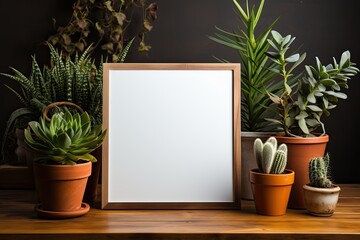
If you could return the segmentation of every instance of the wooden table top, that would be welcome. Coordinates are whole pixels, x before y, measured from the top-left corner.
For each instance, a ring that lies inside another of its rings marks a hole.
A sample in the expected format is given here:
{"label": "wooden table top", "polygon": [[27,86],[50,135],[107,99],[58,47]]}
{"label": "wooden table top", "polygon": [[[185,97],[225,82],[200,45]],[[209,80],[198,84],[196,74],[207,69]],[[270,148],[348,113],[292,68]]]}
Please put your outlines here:
{"label": "wooden table top", "polygon": [[35,192],[30,190],[0,190],[0,240],[15,239],[49,239],[53,240],[64,239],[90,240],[95,239],[158,239],[162,240],[183,239],[294,239],[360,239],[360,184],[340,185],[342,189],[336,211],[332,217],[317,217],[307,214],[306,210],[300,210],[288,209],[285,216],[262,216],[255,213],[253,201],[242,201],[242,210],[101,210],[98,203],[85,215],[74,219],[52,220],[39,219],[34,211],[36,196]]}

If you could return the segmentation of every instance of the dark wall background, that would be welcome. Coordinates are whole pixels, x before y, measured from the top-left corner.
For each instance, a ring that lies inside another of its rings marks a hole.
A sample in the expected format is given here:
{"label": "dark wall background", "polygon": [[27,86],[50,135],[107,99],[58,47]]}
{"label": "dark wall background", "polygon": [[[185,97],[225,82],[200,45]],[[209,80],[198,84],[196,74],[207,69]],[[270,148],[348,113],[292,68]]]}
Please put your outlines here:
{"label": "dark wall background", "polygon": [[[232,0],[186,0],[182,1],[170,0],[157,0],[158,6],[158,18],[154,24],[154,28],[148,38],[152,46],[150,53],[146,55],[140,55],[133,48],[127,58],[127,62],[216,62],[213,56],[221,57],[233,62],[239,62],[236,54],[233,50],[210,41],[207,37],[215,32],[215,26],[231,30],[240,24],[234,12],[234,6]],[[360,29],[358,25],[360,21],[360,1],[356,0],[267,0],[261,20],[262,25],[266,25],[280,15],[280,19],[274,28],[284,34],[290,34],[297,37],[294,47],[302,45],[302,50],[307,52],[306,64],[314,64],[317,55],[325,63],[332,61],[333,56],[339,59],[342,52],[349,49],[352,54],[352,61],[360,65]],[[0,1],[0,72],[9,72],[9,65],[27,74],[31,66],[31,55],[35,54],[39,63],[48,63],[48,55],[47,48],[41,44],[53,31],[51,18],[56,18],[59,23],[65,23],[71,14],[72,1],[54,0],[50,1],[44,0],[31,1],[22,0],[18,1]],[[360,134],[359,125],[355,115],[360,111],[360,75],[349,81],[350,87],[347,92],[348,96],[347,100],[339,102],[338,107],[331,112],[331,116],[325,120],[327,132],[331,138],[327,149],[332,156],[332,171],[335,182],[340,183],[360,183],[360,162],[356,152],[358,141],[356,137]],[[0,76],[0,136],[2,136],[6,121],[11,112],[20,105],[17,100],[2,84],[13,84],[6,78]],[[249,0],[252,6],[255,2],[258,6],[259,1]],[[242,5],[244,0],[238,0]]]}

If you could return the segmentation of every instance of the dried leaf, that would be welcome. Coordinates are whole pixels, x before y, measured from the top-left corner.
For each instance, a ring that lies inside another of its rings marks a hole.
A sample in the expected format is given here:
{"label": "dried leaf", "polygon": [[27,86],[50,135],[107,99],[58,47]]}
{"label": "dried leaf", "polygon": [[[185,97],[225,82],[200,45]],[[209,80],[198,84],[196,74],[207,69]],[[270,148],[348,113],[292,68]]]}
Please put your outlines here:
{"label": "dried leaf", "polygon": [[87,20],[82,19],[78,19],[77,22],[76,21],[78,27],[83,30],[83,29],[87,28],[88,24],[86,21]]}
{"label": "dried leaf", "polygon": [[106,1],[104,4],[109,11],[113,12],[114,10],[111,4],[113,3],[110,1]]}
{"label": "dried leaf", "polygon": [[66,34],[62,34],[62,38],[63,38],[65,44],[67,45],[71,44],[71,38]]}
{"label": "dried leaf", "polygon": [[120,12],[115,12],[117,13],[113,13],[114,16],[117,20],[118,24],[122,26],[125,19],[126,19],[126,15],[124,13]]}
{"label": "dried leaf", "polygon": [[143,24],[145,29],[150,32],[151,31],[153,27],[148,20],[144,20],[144,23]]}
{"label": "dried leaf", "polygon": [[144,41],[141,41],[139,45],[138,50],[140,52],[148,52],[151,48],[151,46],[146,44]]}
{"label": "dried leaf", "polygon": [[150,19],[155,20],[157,19],[157,13],[158,5],[155,3],[151,3],[146,10],[147,10],[148,14],[148,17],[150,17]]}
{"label": "dried leaf", "polygon": [[99,22],[96,22],[95,26],[100,36],[103,36],[104,35],[104,31],[101,26]]}

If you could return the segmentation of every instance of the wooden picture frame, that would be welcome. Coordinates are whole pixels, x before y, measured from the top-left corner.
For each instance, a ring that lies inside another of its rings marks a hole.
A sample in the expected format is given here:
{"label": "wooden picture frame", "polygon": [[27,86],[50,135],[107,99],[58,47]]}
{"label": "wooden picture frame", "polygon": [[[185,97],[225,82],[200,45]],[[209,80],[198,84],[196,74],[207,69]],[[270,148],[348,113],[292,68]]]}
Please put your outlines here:
{"label": "wooden picture frame", "polygon": [[101,208],[106,209],[241,209],[240,192],[241,153],[240,122],[240,63],[104,63],[103,100],[103,128],[109,130],[102,147],[102,185]]}

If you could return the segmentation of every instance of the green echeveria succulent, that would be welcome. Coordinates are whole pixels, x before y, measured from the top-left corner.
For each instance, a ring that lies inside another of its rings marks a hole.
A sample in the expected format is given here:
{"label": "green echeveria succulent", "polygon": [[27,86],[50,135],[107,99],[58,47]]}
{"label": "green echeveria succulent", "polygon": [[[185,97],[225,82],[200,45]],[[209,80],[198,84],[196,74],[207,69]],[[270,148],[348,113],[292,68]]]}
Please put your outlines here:
{"label": "green echeveria succulent", "polygon": [[47,163],[64,164],[76,164],[80,161],[87,161],[96,162],[97,160],[91,153],[102,144],[107,131],[102,131],[102,125],[91,126],[91,122],[87,112],[83,112],[81,115],[77,113],[73,115],[68,111],[64,113],[59,112],[52,115],[50,122],[42,118],[41,117],[39,122],[35,121],[30,122],[27,129],[25,129],[25,141],[29,147],[35,151],[38,156],[35,160],[39,161],[43,161]]}

